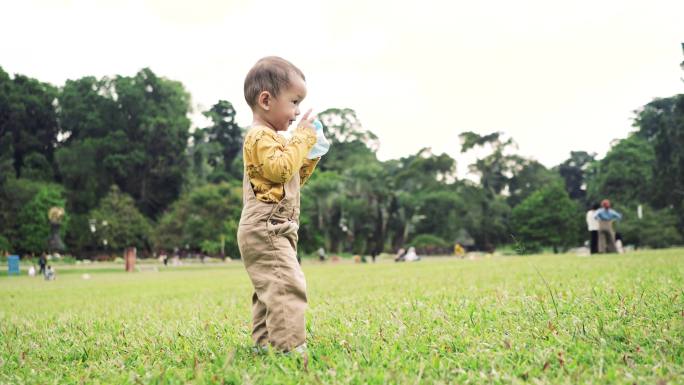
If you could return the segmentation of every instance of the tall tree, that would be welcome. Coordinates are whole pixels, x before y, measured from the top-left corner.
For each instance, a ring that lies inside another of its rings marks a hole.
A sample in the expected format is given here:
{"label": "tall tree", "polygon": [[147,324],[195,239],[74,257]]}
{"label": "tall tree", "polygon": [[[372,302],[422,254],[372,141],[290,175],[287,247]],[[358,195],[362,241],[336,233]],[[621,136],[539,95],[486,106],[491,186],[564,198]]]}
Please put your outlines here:
{"label": "tall tree", "polygon": [[[241,158],[241,153],[243,137],[243,131],[235,121],[236,111],[229,101],[221,100],[212,106],[210,110],[202,113],[212,121],[212,125],[197,131],[193,134],[193,142],[191,152],[193,171],[200,174],[200,179],[204,178],[213,183],[235,179],[241,180],[243,171],[240,163],[236,164],[237,158]],[[204,162],[208,165],[208,171],[204,170]]]}
{"label": "tall tree", "polygon": [[596,202],[607,197],[617,203],[625,204],[632,203],[638,204],[648,202],[652,193],[653,165],[655,158],[653,146],[644,139],[636,135],[631,136],[618,142],[607,154],[602,160],[594,165],[589,185],[588,198]]}
{"label": "tall tree", "polygon": [[487,190],[494,194],[500,194],[507,186],[513,170],[517,162],[518,158],[504,153],[508,148],[516,146],[512,138],[503,141],[503,133],[496,132],[485,135],[480,135],[473,132],[464,132],[459,135],[462,142],[461,152],[465,153],[476,147],[482,147],[487,146],[491,147],[492,152],[487,156],[478,160],[469,166],[470,171],[474,173],[480,177],[480,184]]}
{"label": "tall tree", "polygon": [[83,213],[93,208],[102,196],[107,193],[110,185],[115,183],[123,192],[132,196],[137,206],[146,216],[155,217],[179,196],[188,164],[185,152],[189,135],[189,96],[180,83],[159,77],[147,68],[130,77],[118,76],[113,79],[97,79],[89,77],[67,82],[60,97],[60,110],[64,118],[62,124],[65,140],[58,156],[58,164],[76,211]]}
{"label": "tall tree", "polygon": [[57,114],[55,109],[57,93],[57,89],[52,85],[18,74],[12,79],[0,67],[0,140],[4,137],[12,138],[13,164],[16,176],[21,176],[27,159],[30,155],[30,163],[27,168],[30,177],[46,178],[51,179],[53,172],[52,167],[54,151],[58,140],[58,127]]}
{"label": "tall tree", "polygon": [[555,168],[564,180],[566,190],[571,198],[583,202],[586,198],[586,186],[589,170],[591,165],[595,160],[596,154],[583,151],[571,151],[569,158]]}
{"label": "tall tree", "polygon": [[379,146],[378,137],[372,132],[364,129],[354,110],[332,108],[317,114],[318,119],[322,122],[325,135],[331,143],[331,149],[321,160],[318,166],[318,170],[343,172],[360,163],[377,162],[376,152]]}
{"label": "tall tree", "polygon": [[514,207],[536,191],[550,184],[559,182],[561,179],[557,173],[547,169],[544,165],[536,161],[516,156],[513,156],[515,163],[512,170],[512,175],[509,179],[508,184],[508,196],[507,200],[510,206]]}
{"label": "tall tree", "polygon": [[330,140],[333,145],[358,141],[362,143],[374,152],[378,150],[379,142],[377,136],[371,131],[364,129],[354,110],[347,108],[340,109],[336,108],[330,108],[318,114],[318,118],[322,123],[326,137]]}
{"label": "tall tree", "polygon": [[445,237],[449,237],[447,228],[438,228],[456,207],[450,207],[449,211],[441,213],[441,218],[431,217],[434,213],[429,205],[439,202],[439,206],[448,207],[455,202],[450,196],[456,197],[456,192],[449,189],[448,185],[456,180],[456,161],[446,154],[434,155],[430,148],[423,148],[414,155],[387,162],[385,166],[391,179],[393,188],[389,194],[388,204],[388,212],[389,218],[388,233],[391,238],[391,244],[394,249],[401,247],[411,238],[421,233],[432,232],[438,232]]}
{"label": "tall tree", "polygon": [[680,230],[684,231],[684,93],[669,98],[657,99],[643,107],[638,113],[635,124],[639,129],[636,135],[652,145],[653,185],[651,202],[656,207],[661,207],[673,206],[679,217],[680,225]]}

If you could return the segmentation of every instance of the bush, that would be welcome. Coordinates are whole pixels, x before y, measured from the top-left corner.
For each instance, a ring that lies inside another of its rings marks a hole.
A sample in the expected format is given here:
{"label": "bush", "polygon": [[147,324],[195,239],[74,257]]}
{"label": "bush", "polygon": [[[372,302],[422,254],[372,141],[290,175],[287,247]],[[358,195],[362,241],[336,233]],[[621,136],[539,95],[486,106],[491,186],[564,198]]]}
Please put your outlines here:
{"label": "bush", "polygon": [[185,249],[196,252],[200,251],[212,255],[219,255],[222,245],[226,255],[232,258],[240,258],[236,236],[238,223],[242,207],[242,191],[238,184],[223,183],[219,184],[209,184],[193,189],[174,202],[161,218],[153,233],[154,247],[161,250]]}
{"label": "bush", "polygon": [[95,231],[95,237],[98,245],[102,245],[105,239],[107,243],[106,247],[115,251],[121,251],[128,247],[135,247],[142,252],[148,246],[148,239],[151,232],[151,226],[147,219],[140,212],[136,207],[133,198],[126,194],[121,192],[117,186],[113,185],[109,193],[101,201],[98,207],[90,212],[89,217],[94,219]]}
{"label": "bush", "polygon": [[411,245],[416,248],[416,253],[426,255],[443,254],[447,254],[451,253],[451,244],[443,239],[437,236],[429,234],[422,234],[413,238]]}
{"label": "bush", "polygon": [[637,247],[665,248],[681,244],[683,241],[682,236],[677,229],[677,217],[673,209],[667,208],[656,210],[647,205],[643,206],[643,216],[640,220],[636,214],[637,210],[635,205],[624,207],[617,206],[616,209],[623,214],[623,220],[618,222],[615,226],[616,231],[621,233],[623,237],[623,243]]}
{"label": "bush", "polygon": [[512,210],[512,227],[514,231],[513,238],[517,252],[521,254],[533,253],[545,246],[553,247],[557,251],[579,243],[577,228],[581,227],[582,214],[574,201],[572,201],[562,185],[558,184],[552,184],[541,189],[531,195]]}

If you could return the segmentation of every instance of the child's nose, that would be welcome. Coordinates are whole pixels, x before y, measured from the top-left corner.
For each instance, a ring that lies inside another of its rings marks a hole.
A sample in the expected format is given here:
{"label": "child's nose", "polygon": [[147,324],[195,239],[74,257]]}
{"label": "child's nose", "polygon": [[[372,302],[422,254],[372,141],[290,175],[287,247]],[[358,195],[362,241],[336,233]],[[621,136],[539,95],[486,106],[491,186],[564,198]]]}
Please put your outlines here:
{"label": "child's nose", "polygon": [[300,114],[300,108],[298,107],[296,107],[295,114],[295,116],[299,116]]}

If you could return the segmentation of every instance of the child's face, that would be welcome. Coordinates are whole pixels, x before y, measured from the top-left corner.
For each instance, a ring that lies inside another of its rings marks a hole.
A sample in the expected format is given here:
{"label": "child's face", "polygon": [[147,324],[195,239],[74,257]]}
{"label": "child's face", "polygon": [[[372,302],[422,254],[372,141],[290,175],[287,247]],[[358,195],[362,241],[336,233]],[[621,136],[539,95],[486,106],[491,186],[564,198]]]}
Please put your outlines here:
{"label": "child's face", "polygon": [[286,131],[291,124],[295,121],[300,112],[300,104],[306,96],[307,91],[305,81],[298,76],[292,75],[291,84],[285,89],[280,92],[278,96],[273,98],[267,111],[265,111],[265,120],[277,131]]}

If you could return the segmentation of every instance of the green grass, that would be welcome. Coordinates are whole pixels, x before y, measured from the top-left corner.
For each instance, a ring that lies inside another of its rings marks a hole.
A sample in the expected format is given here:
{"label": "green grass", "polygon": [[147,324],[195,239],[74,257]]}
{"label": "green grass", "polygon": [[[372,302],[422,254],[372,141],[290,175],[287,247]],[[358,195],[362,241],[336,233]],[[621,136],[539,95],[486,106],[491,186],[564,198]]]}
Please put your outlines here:
{"label": "green grass", "polygon": [[487,258],[478,260],[434,259],[413,263],[341,264],[305,265],[309,291],[308,336],[310,359],[306,368],[297,358],[278,354],[253,355],[250,338],[250,284],[240,262],[205,269],[179,268],[128,274],[94,269],[88,281],[79,274],[60,274],[54,283],[24,276],[0,278],[0,383],[243,383],[247,384],[346,383],[358,384],[403,383],[623,383],[656,384],[684,382],[684,249],[584,258],[571,255]]}

